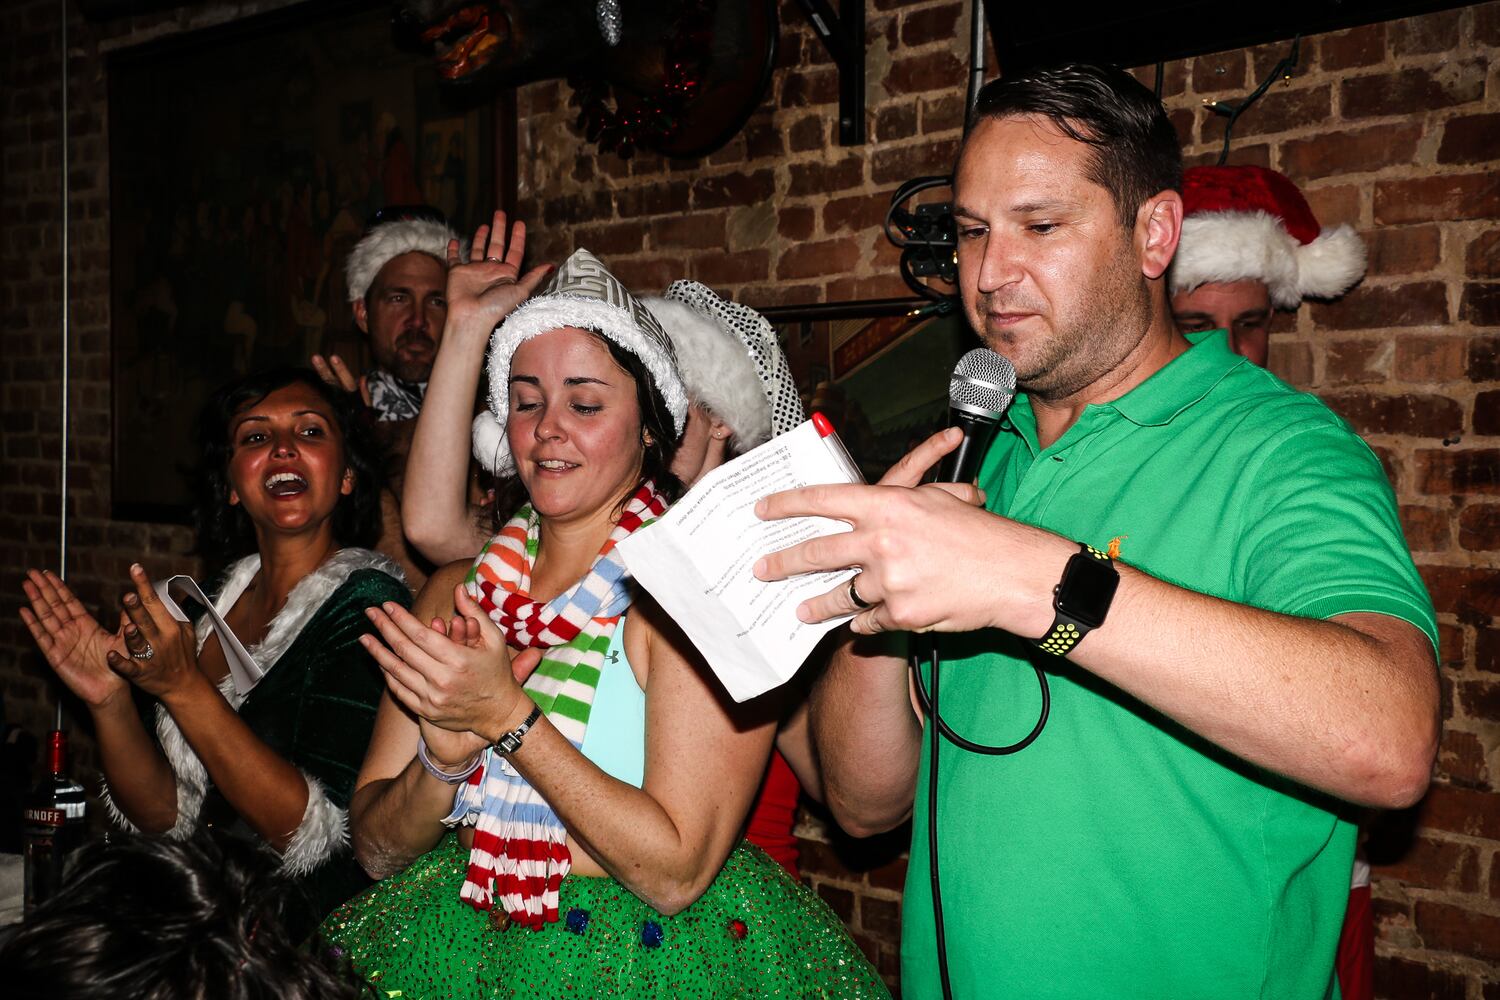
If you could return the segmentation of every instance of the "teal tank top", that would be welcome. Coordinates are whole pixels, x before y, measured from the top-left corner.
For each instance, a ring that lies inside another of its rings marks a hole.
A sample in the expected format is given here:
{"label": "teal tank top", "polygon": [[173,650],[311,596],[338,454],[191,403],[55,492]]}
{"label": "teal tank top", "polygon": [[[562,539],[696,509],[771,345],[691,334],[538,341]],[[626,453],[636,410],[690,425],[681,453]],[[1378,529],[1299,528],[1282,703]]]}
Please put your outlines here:
{"label": "teal tank top", "polygon": [[615,629],[605,656],[581,750],[584,755],[608,774],[635,787],[642,787],[644,768],[645,696],[626,656],[623,641],[625,622],[623,618]]}

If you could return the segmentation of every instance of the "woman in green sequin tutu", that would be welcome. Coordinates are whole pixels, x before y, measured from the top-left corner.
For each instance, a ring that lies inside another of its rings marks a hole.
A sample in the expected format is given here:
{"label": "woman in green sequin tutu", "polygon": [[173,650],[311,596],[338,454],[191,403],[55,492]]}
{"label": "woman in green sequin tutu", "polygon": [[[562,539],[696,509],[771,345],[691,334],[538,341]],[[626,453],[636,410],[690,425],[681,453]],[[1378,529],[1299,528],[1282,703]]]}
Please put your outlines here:
{"label": "woman in green sequin tutu", "polygon": [[351,809],[356,855],[380,884],[328,916],[323,935],[386,995],[402,997],[887,997],[881,981],[829,908],[756,848],[740,842],[741,828],[769,756],[781,705],[733,705],[688,642],[647,596],[636,593],[614,547],[660,513],[679,490],[668,469],[688,405],[670,345],[652,315],[586,250],[563,263],[544,293],[515,308],[544,275],[538,270],[517,281],[523,232],[501,260],[503,217],[497,213],[492,258],[482,229],[467,264],[450,247],[448,338],[493,334],[488,363],[491,411],[475,422],[475,453],[492,471],[513,477],[527,501],[474,560],[439,570],[418,599],[414,617],[391,605],[369,612],[386,644],[365,643],[386,673],[391,696],[383,706]]}

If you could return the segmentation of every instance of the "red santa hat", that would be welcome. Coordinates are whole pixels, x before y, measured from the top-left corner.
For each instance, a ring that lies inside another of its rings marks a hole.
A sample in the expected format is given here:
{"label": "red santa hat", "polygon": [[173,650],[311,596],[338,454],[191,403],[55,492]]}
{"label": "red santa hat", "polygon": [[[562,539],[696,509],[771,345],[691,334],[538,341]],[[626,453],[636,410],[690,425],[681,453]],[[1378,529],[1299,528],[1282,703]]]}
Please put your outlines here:
{"label": "red santa hat", "polygon": [[1184,218],[1181,238],[1170,270],[1170,287],[1173,294],[1207,283],[1258,279],[1267,285],[1272,303],[1279,308],[1295,309],[1304,298],[1333,298],[1348,290],[1365,274],[1367,256],[1362,240],[1348,224],[1323,230],[1297,186],[1282,173],[1258,166],[1205,166],[1186,169],[1183,182]]}

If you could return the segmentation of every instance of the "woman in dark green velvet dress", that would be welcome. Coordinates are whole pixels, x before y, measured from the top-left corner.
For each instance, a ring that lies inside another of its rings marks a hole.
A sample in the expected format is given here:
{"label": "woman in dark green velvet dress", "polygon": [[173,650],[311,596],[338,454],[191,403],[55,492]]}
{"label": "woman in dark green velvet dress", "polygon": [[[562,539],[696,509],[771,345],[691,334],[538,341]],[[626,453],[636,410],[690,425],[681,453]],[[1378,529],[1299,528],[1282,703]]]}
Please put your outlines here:
{"label": "woman in dark green velvet dress", "polygon": [[[363,609],[386,601],[409,606],[410,594],[391,560],[361,547],[379,536],[379,463],[348,399],[307,371],[288,369],[243,379],[218,391],[202,416],[204,495],[199,511],[201,548],[212,556],[232,559],[213,604],[265,674],[248,692],[237,689],[217,637],[205,617],[195,628],[177,622],[159,600],[142,565],[134,565],[117,628],[103,628],[56,575],[31,570],[24,585],[30,605],[21,615],[57,675],[87,706],[94,720],[110,809],[125,827],[179,838],[208,823],[257,839],[281,857],[283,872],[305,882],[313,918],[369,884],[348,850],[346,809],[384,687],[380,672],[358,641],[371,629]],[[133,703],[132,685],[157,699],[157,735],[154,742]]]}

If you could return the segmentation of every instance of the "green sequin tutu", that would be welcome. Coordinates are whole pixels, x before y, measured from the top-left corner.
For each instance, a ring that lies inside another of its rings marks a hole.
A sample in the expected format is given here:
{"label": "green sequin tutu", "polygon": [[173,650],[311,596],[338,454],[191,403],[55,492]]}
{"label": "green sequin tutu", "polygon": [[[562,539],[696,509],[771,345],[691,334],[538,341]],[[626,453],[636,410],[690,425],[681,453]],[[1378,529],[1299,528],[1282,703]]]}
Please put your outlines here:
{"label": "green sequin tutu", "polygon": [[449,998],[633,997],[672,998],[890,998],[881,980],[835,915],[818,897],[749,843],[738,846],[704,896],[676,916],[661,916],[613,879],[570,875],[561,883],[561,919],[539,931],[492,929],[488,916],[459,899],[469,853],[452,833],[404,872],[377,885],[334,911],[320,928],[326,944],[347,955],[355,970],[375,986],[380,996],[405,1000]]}

